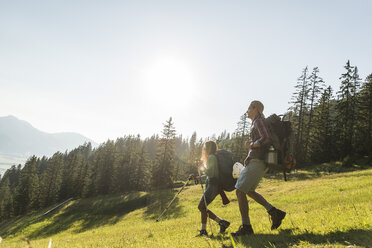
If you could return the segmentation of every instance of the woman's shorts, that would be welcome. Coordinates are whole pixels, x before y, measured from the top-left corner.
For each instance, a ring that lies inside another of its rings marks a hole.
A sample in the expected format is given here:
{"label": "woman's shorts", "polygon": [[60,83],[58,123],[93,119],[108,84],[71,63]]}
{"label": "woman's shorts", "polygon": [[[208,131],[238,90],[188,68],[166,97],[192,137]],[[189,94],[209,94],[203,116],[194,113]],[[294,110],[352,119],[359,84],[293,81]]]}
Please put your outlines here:
{"label": "woman's shorts", "polygon": [[211,184],[208,179],[206,182],[206,184],[205,193],[203,195],[200,200],[200,203],[205,204],[203,196],[204,197],[205,195],[206,202],[208,206],[216,197],[219,193],[218,186],[215,184]]}
{"label": "woman's shorts", "polygon": [[265,163],[261,160],[252,159],[248,164],[241,172],[237,181],[235,188],[245,193],[248,193],[248,191],[254,191],[257,187],[260,181],[264,175],[265,173],[266,167]]}

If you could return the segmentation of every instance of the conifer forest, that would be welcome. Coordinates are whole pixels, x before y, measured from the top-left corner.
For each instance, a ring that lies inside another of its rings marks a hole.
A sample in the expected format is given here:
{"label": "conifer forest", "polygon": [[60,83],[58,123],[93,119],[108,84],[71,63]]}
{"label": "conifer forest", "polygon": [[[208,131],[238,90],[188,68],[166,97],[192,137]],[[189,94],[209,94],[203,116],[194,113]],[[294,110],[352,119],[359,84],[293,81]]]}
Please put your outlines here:
{"label": "conifer forest", "polygon": [[[196,165],[200,162],[202,144],[207,140],[215,140],[220,148],[232,151],[236,160],[242,162],[247,154],[245,143],[249,136],[250,121],[245,114],[237,118],[236,130],[232,133],[224,132],[207,137],[199,137],[196,131],[189,138],[177,132],[177,124],[170,118],[163,123],[163,130],[153,130],[162,134],[144,138],[137,135],[129,135],[112,140],[108,140],[94,149],[90,143],[83,144],[72,151],[56,151],[52,157],[41,157],[31,156],[24,165],[14,165],[0,177],[0,222],[32,211],[42,209],[70,198],[84,198],[101,195],[137,191],[151,191],[156,189],[172,187],[178,181],[185,181],[190,173],[197,173]],[[321,68],[304,68],[295,83],[292,99],[276,99],[289,102],[290,108],[284,113],[284,118],[294,123],[294,155],[297,161],[297,167],[305,167],[312,164],[320,164],[333,161],[341,161],[344,167],[351,167],[355,160],[362,158],[372,161],[372,73],[365,79],[360,78],[358,68],[348,60],[344,67],[344,73],[336,80],[340,87],[332,89],[322,78]]]}

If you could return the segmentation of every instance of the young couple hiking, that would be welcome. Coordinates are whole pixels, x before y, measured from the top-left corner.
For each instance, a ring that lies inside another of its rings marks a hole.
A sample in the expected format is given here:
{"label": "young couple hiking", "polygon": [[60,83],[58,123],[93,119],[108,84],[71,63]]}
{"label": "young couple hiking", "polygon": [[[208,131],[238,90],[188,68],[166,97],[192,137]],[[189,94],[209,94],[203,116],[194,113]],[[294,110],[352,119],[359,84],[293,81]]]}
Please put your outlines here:
{"label": "young couple hiking", "polygon": [[[264,162],[264,157],[271,142],[270,134],[266,126],[263,113],[264,107],[262,103],[258,101],[252,101],[246,113],[252,121],[250,136],[250,140],[246,141],[245,145],[250,150],[244,162],[245,167],[241,172],[235,186],[241,216],[242,220],[242,224],[236,232],[230,233],[234,236],[238,236],[249,235],[254,233],[250,222],[247,195],[265,208],[270,216],[272,224],[271,229],[275,229],[279,227],[286,214],[285,212],[278,209],[273,206],[261,195],[255,191],[261,179],[265,175],[266,166]],[[219,177],[218,161],[216,156],[217,146],[214,141],[208,141],[203,145],[202,156],[202,160],[206,169],[205,172],[206,178],[206,189],[199,203],[198,207],[201,213],[201,228],[199,236],[207,236],[206,225],[207,227],[207,217],[217,222],[220,227],[220,233],[224,233],[231,223],[221,219],[212,212],[207,207],[215,198],[219,193],[218,177]],[[199,177],[190,176],[194,179]]]}

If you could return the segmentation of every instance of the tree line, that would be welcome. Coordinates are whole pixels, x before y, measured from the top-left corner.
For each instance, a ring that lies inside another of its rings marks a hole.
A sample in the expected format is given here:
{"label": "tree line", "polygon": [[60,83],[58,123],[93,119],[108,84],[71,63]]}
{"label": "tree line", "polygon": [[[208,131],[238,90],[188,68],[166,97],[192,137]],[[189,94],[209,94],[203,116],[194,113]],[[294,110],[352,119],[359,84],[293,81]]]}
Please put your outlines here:
{"label": "tree line", "polygon": [[318,163],[342,160],[344,166],[351,166],[354,161],[358,158],[368,156],[371,160],[372,154],[372,73],[364,80],[360,79],[358,68],[348,61],[344,67],[345,71],[340,77],[340,87],[336,90],[326,84],[320,75],[318,67],[313,68],[311,72],[305,67],[297,81],[291,103],[287,118],[295,124],[295,155],[297,159],[301,164],[312,163]]}
{"label": "tree line", "polygon": [[[149,191],[154,189],[169,188],[178,180],[185,180],[190,173],[197,173],[196,164],[200,161],[202,146],[205,140],[198,138],[195,131],[189,139],[177,134],[171,117],[165,124],[160,136],[154,135],[143,140],[139,135],[135,136],[131,135],[108,141],[93,149],[89,142],[71,151],[63,153],[57,152],[52,156],[39,158],[35,156],[30,157],[23,167],[14,165],[5,172],[0,182],[0,221],[32,211],[42,209],[72,197],[77,198],[83,198],[101,195],[134,191]],[[235,134],[231,136],[224,131],[217,139],[221,142],[232,144],[236,140],[235,150],[238,144],[242,145],[241,135]],[[247,132],[248,125],[246,118],[244,124],[238,124],[238,130]],[[244,156],[243,147],[236,152]],[[206,139],[216,139],[215,136]]]}
{"label": "tree line", "polygon": [[[245,114],[240,117],[235,131],[231,133],[224,131],[220,135],[199,139],[196,132],[186,138],[176,132],[172,117],[165,122],[160,136],[156,135],[143,139],[139,136],[128,135],[114,140],[109,140],[94,149],[89,142],[71,151],[63,153],[57,152],[51,157],[30,157],[23,167],[14,165],[0,177],[0,222],[9,218],[45,208],[72,197],[83,198],[101,195],[134,191],[149,191],[155,189],[172,187],[177,180],[185,180],[190,173],[197,173],[196,165],[200,162],[202,144],[207,140],[215,140],[220,148],[232,151],[236,160],[242,162],[247,154],[245,142],[248,138],[251,123]],[[311,73],[306,66],[297,81],[289,109],[285,114],[285,118],[293,122],[295,131],[293,139],[295,149],[294,153],[299,165],[344,160],[345,166],[351,165],[353,159],[362,156],[368,156],[372,160],[372,73],[363,81],[359,78],[358,69],[347,61],[344,72],[340,77],[340,87],[336,93],[320,76],[319,68],[315,67]]]}

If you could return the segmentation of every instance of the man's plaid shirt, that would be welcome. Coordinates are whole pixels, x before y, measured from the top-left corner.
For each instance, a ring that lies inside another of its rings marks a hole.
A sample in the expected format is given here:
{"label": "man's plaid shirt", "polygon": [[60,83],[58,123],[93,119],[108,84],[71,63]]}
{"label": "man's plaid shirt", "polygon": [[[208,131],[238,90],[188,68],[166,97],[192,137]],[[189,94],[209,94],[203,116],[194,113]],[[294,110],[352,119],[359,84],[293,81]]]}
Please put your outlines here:
{"label": "man's plaid shirt", "polygon": [[263,118],[261,116],[257,116],[253,121],[251,127],[250,138],[252,142],[251,145],[254,144],[260,144],[260,147],[256,148],[251,148],[249,152],[247,157],[244,162],[245,166],[252,159],[258,159],[263,160],[268,148],[268,146],[271,142],[271,137]]}

